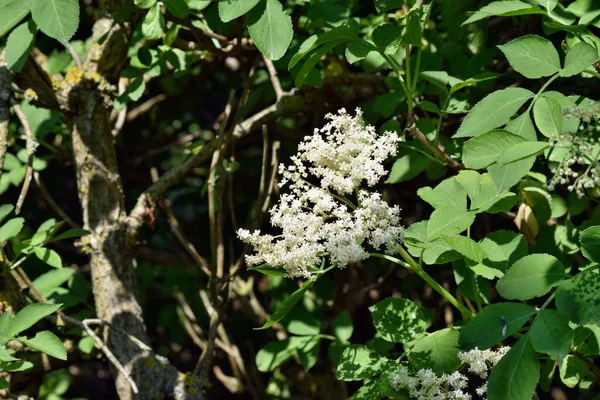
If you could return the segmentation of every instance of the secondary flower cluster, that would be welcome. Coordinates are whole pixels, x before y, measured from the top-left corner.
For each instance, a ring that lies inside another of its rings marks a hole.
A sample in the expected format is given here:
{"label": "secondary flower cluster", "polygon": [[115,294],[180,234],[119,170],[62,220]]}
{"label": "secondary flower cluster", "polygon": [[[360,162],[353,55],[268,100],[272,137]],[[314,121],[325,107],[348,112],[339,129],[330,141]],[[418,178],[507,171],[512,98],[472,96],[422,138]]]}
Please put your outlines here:
{"label": "secondary flower cluster", "polygon": [[[400,223],[400,208],[390,207],[380,194],[360,187],[364,184],[374,186],[387,173],[382,163],[396,152],[400,139],[395,132],[386,132],[379,136],[373,126],[365,126],[360,109],[353,117],[342,108],[337,115],[329,114],[325,117],[330,121],[322,128],[316,130],[299,145],[298,154],[292,158],[292,164],[286,167],[280,165],[281,187],[288,183],[292,191],[281,196],[278,204],[271,209],[271,225],[281,229],[281,234],[276,236],[240,229],[237,233],[241,240],[252,245],[256,253],[246,257],[247,263],[253,265],[265,263],[274,268],[284,268],[290,277],[311,277],[315,266],[321,264],[322,257],[329,256],[331,264],[339,267],[368,258],[369,253],[363,244],[368,243],[374,250],[382,250],[389,254],[397,254],[402,239],[403,229]],[[310,180],[317,178],[318,185],[313,185]],[[357,204],[352,202],[347,195],[352,195]]]}
{"label": "secondary flower cluster", "polygon": [[[390,386],[399,391],[404,390],[408,391],[410,398],[418,400],[469,400],[473,398],[466,390],[469,385],[469,377],[461,372],[456,371],[451,374],[444,374],[439,376],[429,369],[421,369],[412,375],[406,367],[402,367],[390,374]],[[488,376],[489,372],[508,351],[510,347],[501,347],[497,351],[487,350],[480,351],[476,348],[468,352],[459,352],[458,357],[469,367],[468,371],[484,379]],[[478,396],[483,398],[487,392],[487,381],[475,391]]]}
{"label": "secondary flower cluster", "polygon": [[575,192],[580,198],[584,196],[586,190],[600,186],[600,166],[598,162],[600,151],[598,140],[600,133],[600,103],[590,101],[584,106],[574,106],[565,111],[565,117],[570,118],[576,118],[579,122],[578,132],[561,135],[549,141],[550,146],[555,148],[551,151],[568,151],[557,167],[552,169],[553,176],[546,184],[551,191],[557,184],[568,185],[567,189],[571,192]]}

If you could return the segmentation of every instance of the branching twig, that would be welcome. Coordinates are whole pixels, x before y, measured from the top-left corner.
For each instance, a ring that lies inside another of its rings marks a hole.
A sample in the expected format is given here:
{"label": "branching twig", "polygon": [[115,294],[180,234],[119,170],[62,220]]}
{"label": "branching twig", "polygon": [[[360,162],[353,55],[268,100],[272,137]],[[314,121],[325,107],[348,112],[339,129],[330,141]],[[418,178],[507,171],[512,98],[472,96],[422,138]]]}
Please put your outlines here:
{"label": "branching twig", "polygon": [[149,111],[152,107],[168,98],[166,94],[162,93],[149,99],[140,105],[134,108],[127,113],[126,120],[127,122],[131,122],[143,114]]}
{"label": "branching twig", "polygon": [[406,131],[413,136],[428,148],[437,157],[441,160],[449,167],[456,170],[460,170],[464,169],[464,165],[457,161],[453,159],[447,154],[437,146],[433,143],[421,132],[416,125],[415,120],[413,115],[409,115],[407,119]]}
{"label": "branching twig", "polygon": [[15,209],[15,214],[19,214],[29,189],[33,173],[33,168],[32,166],[35,152],[37,147],[37,143],[34,138],[28,119],[17,103],[13,101],[13,108],[25,131],[26,143],[26,149],[28,156],[28,160],[25,179],[24,180],[21,192],[18,199]]}

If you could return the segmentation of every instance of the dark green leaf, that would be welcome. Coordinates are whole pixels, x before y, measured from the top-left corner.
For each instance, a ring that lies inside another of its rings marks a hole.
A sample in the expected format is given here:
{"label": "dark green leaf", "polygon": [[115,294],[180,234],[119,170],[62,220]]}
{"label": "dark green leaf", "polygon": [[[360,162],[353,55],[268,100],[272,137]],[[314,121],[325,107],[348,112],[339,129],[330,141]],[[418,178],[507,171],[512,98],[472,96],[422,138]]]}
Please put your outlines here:
{"label": "dark green leaf", "polygon": [[555,302],[558,310],[568,315],[570,320],[580,325],[600,324],[600,275],[597,268],[591,268],[581,272],[571,279],[562,282],[557,289]]}
{"label": "dark green leaf", "polygon": [[553,44],[548,40],[539,36],[533,35],[526,35],[513,40],[506,44],[498,46],[500,50],[504,53],[512,67],[522,75],[530,79],[535,79],[552,75],[558,72],[561,69],[559,56]]}
{"label": "dark green leaf", "polygon": [[573,338],[573,331],[570,327],[568,321],[568,317],[556,310],[548,309],[543,309],[535,319],[530,330],[530,340],[533,347],[537,352],[542,353],[549,354],[554,360],[558,361],[567,355],[570,351]]}
{"label": "dark green leaf", "polygon": [[241,16],[248,12],[258,4],[261,0],[223,0],[218,2],[218,6],[219,16],[223,22],[228,22]]}
{"label": "dark green leaf", "polygon": [[382,338],[390,342],[403,343],[413,340],[419,334],[424,332],[427,327],[424,316],[420,308],[410,300],[389,297],[370,307],[369,307],[375,328]]}
{"label": "dark green leaf", "polygon": [[501,155],[512,146],[517,146],[526,141],[521,137],[504,130],[493,130],[473,138],[464,143],[463,150],[462,160],[466,168],[477,169],[484,168],[496,162]]}
{"label": "dark green leaf", "polygon": [[483,7],[466,20],[462,25],[468,24],[487,18],[494,16],[511,16],[533,14],[546,14],[537,6],[532,6],[521,1],[511,0],[506,1],[497,1],[493,2],[488,5]]}
{"label": "dark green leaf", "polygon": [[411,343],[412,349],[408,354],[408,358],[413,368],[418,369],[430,369],[438,375],[447,374],[451,373],[459,367],[461,362],[457,355],[459,350],[458,348],[459,332],[453,328],[447,328],[425,335]]}
{"label": "dark green leaf", "polygon": [[268,372],[272,371],[277,367],[292,357],[296,354],[296,349],[301,346],[307,344],[311,339],[311,337],[291,337],[289,338],[269,343],[256,354],[256,365],[259,371],[264,372]]}
{"label": "dark green leaf", "polygon": [[570,49],[565,58],[564,68],[560,72],[561,77],[568,77],[576,75],[593,66],[593,64],[598,58],[598,53],[594,47],[587,43],[581,42],[576,44]]}
{"label": "dark green leaf", "polygon": [[303,297],[305,293],[314,283],[313,281],[306,281],[302,287],[294,292],[285,299],[277,304],[276,309],[269,319],[262,327],[253,329],[258,330],[266,329],[270,327],[277,322],[278,322],[288,314],[299,300]]}
{"label": "dark green leaf", "polygon": [[388,363],[389,361],[368,350],[365,346],[359,345],[351,345],[344,350],[337,369],[336,375],[339,380],[346,381],[356,381],[380,374]]}
{"label": "dark green leaf", "polygon": [[581,248],[582,254],[591,261],[595,262],[600,263],[600,226],[593,226],[588,228],[581,232],[580,236]]}
{"label": "dark green leaf", "polygon": [[547,254],[532,254],[524,257],[517,261],[513,265],[498,282],[496,288],[499,294],[506,299],[528,300],[536,297],[543,296],[560,283],[565,277],[564,267],[560,261],[554,256]]}

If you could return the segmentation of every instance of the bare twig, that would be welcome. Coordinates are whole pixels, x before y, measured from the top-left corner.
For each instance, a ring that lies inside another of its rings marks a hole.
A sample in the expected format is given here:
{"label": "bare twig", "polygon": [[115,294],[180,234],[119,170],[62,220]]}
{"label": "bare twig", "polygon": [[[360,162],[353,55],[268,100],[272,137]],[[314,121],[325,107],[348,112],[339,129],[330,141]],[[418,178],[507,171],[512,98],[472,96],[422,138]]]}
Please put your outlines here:
{"label": "bare twig", "polygon": [[282,97],[284,93],[282,89],[280,81],[278,77],[277,71],[272,61],[263,55],[263,59],[268,70],[273,87],[274,91],[275,91],[277,100],[278,100]]}
{"label": "bare twig", "polygon": [[42,180],[41,180],[39,172],[35,171],[33,173],[33,177],[38,187],[44,198],[49,205],[60,217],[63,220],[73,228],[81,228],[81,225],[76,222],[69,217],[60,207],[53,198],[45,186]]}
{"label": "bare twig", "polygon": [[127,113],[126,120],[127,122],[131,122],[140,116],[149,111],[152,107],[168,98],[166,94],[162,93],[149,99],[140,105],[134,108]]}
{"label": "bare twig", "polygon": [[447,154],[437,146],[428,139],[417,127],[415,122],[414,115],[409,115],[407,119],[406,131],[413,136],[428,148],[434,155],[445,163],[449,167],[456,170],[460,170],[464,169],[464,165],[457,161],[453,159]]}
{"label": "bare twig", "polygon": [[10,86],[11,87],[12,76],[9,70],[7,69],[5,59],[5,51],[0,52],[0,174],[2,173],[4,162],[4,160],[8,144],[8,136],[10,117],[10,113],[9,109],[11,96]]}
{"label": "bare twig", "polygon": [[65,41],[61,41],[61,42],[65,47],[70,54],[77,66],[80,71],[83,71],[83,66],[81,60],[78,55],[75,51],[71,44]]}
{"label": "bare twig", "polygon": [[28,156],[28,160],[25,179],[24,180],[21,192],[18,199],[15,209],[15,214],[19,214],[29,189],[33,173],[33,168],[32,166],[35,152],[38,145],[34,138],[28,119],[17,103],[13,101],[13,108],[25,131],[26,143],[26,149]]}

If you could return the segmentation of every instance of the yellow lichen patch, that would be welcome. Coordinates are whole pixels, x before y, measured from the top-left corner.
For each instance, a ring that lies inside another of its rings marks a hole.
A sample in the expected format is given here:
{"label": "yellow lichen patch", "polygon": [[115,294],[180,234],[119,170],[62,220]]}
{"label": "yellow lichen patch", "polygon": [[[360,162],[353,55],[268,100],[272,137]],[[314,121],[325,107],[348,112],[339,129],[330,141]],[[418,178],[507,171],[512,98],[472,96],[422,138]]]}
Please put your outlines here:
{"label": "yellow lichen patch", "polygon": [[70,84],[75,84],[80,83],[84,76],[83,70],[82,72],[77,66],[75,66],[69,70],[66,74],[65,77],[65,81]]}
{"label": "yellow lichen patch", "polygon": [[35,100],[38,98],[37,94],[33,89],[29,88],[25,90],[24,96],[27,101]]}
{"label": "yellow lichen patch", "polygon": [[62,80],[54,79],[56,78],[51,78],[52,89],[56,91],[63,90],[64,88],[64,83]]}

